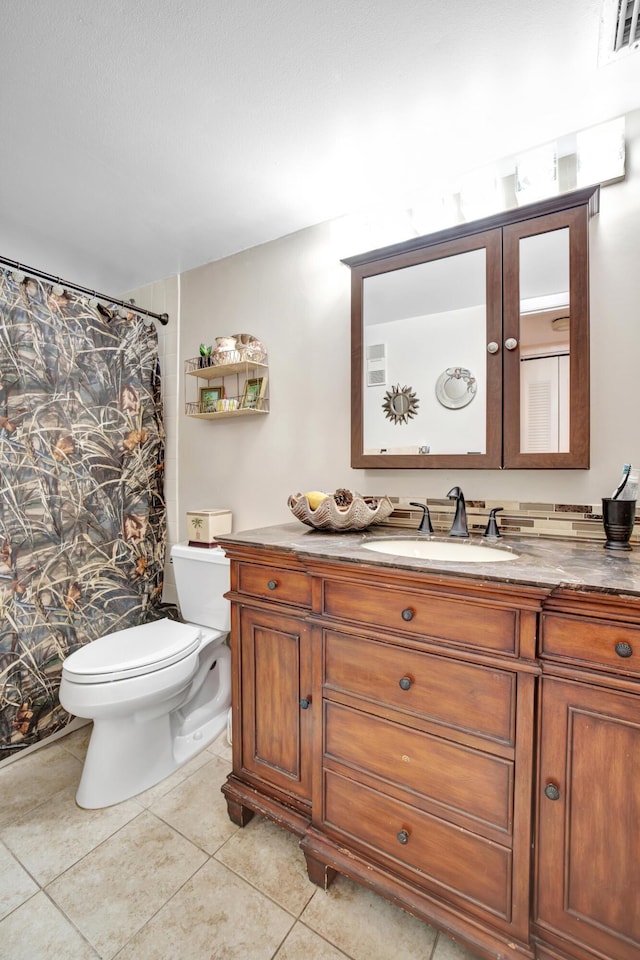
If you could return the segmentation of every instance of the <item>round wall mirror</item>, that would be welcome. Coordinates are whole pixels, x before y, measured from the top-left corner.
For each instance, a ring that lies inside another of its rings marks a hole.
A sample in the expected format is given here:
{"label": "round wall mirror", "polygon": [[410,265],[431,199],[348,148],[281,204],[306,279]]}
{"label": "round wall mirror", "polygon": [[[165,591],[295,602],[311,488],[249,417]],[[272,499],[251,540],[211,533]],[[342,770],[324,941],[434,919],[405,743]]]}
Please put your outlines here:
{"label": "round wall mirror", "polygon": [[457,409],[468,405],[476,395],[477,389],[476,380],[468,369],[460,367],[449,367],[438,378],[435,388],[436,396],[441,405],[450,409]]}

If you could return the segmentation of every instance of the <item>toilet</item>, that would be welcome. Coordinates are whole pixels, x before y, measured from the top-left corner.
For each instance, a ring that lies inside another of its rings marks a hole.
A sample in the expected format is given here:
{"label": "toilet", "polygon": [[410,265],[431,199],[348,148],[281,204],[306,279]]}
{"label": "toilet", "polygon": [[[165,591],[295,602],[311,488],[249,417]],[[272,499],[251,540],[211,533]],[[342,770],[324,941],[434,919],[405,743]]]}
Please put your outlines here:
{"label": "toilet", "polygon": [[72,716],[93,719],[93,728],[76,799],[79,807],[95,809],[121,802],[157,784],[199,752],[226,728],[231,696],[230,650],[226,642],[230,625],[230,604],[223,596],[229,589],[229,561],[221,547],[205,548],[179,544],[172,547],[171,553],[181,614],[186,622],[163,619],[108,634],[78,649],[64,661],[59,695],[60,703]]}

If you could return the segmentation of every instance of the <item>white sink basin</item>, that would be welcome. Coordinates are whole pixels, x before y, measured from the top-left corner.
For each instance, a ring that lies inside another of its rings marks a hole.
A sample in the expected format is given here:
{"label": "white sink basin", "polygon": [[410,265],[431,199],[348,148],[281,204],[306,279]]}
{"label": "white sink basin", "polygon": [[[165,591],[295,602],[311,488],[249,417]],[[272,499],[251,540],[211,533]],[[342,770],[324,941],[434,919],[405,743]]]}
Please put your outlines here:
{"label": "white sink basin", "polygon": [[516,560],[518,555],[507,549],[480,544],[470,543],[465,540],[457,541],[445,541],[405,538],[407,539],[386,539],[372,540],[362,544],[363,549],[404,557],[468,563],[502,562]]}

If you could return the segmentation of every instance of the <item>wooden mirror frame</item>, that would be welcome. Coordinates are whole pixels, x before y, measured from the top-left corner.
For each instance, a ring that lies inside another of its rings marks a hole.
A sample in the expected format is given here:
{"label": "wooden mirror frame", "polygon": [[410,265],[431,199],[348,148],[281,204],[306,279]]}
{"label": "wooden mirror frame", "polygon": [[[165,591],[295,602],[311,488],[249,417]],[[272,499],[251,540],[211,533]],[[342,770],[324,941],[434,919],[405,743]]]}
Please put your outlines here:
{"label": "wooden mirror frame", "polygon": [[[351,464],[352,468],[391,469],[589,469],[590,420],[589,415],[589,317],[588,220],[599,210],[599,189],[597,185],[506,212],[342,260],[351,270]],[[487,363],[486,454],[364,454],[363,392],[364,388],[363,282],[366,278],[482,246],[487,252],[487,342],[494,340],[501,346]],[[570,228],[569,245],[571,322],[570,335],[570,450],[566,453],[520,453],[520,396],[519,351],[502,349],[509,336],[518,339],[520,310],[518,245],[520,238],[566,226]]]}

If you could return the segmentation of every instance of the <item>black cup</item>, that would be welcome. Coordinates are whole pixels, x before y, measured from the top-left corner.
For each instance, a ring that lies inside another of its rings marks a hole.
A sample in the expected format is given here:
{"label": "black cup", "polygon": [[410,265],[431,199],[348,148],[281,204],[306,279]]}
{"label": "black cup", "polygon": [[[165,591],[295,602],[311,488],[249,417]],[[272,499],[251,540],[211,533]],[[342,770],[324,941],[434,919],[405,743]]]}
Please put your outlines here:
{"label": "black cup", "polygon": [[603,522],[607,539],[604,545],[605,549],[620,551],[628,551],[632,549],[628,541],[633,531],[636,511],[636,500],[616,500],[609,498],[602,498]]}

